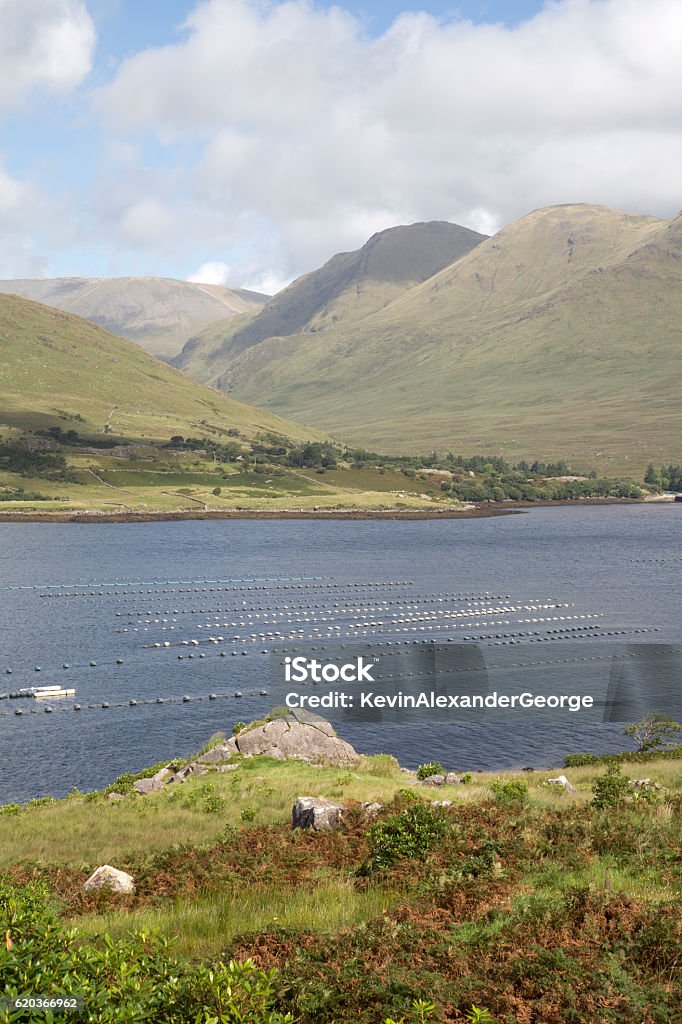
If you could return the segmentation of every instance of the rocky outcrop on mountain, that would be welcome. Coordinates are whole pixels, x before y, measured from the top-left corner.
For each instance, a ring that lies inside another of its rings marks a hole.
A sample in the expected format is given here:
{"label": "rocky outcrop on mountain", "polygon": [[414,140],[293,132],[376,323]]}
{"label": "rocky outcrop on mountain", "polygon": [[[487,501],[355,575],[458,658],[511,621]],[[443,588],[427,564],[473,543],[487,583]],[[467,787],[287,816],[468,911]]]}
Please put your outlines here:
{"label": "rocky outcrop on mountain", "polygon": [[263,755],[281,760],[294,759],[314,763],[336,765],[349,765],[357,761],[359,756],[351,745],[337,737],[331,724],[322,718],[302,712],[293,712],[284,718],[278,718],[253,727],[248,727],[227,741],[204,754],[198,759],[200,763],[208,764],[224,762],[236,755],[248,757]]}

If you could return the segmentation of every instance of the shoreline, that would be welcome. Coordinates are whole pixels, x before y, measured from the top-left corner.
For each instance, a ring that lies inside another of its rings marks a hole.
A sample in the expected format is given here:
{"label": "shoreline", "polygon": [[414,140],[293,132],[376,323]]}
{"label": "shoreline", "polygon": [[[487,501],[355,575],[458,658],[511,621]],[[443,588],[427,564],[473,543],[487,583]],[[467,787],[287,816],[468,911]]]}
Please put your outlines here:
{"label": "shoreline", "polygon": [[268,510],[262,509],[200,510],[133,512],[102,512],[91,510],[63,512],[18,511],[0,511],[0,523],[117,523],[205,521],[216,520],[400,520],[413,521],[448,519],[473,519],[522,514],[529,509],[545,507],[574,507],[612,505],[661,504],[640,499],[616,498],[585,498],[573,500],[543,501],[534,502],[510,501],[490,503],[459,509],[354,509]]}

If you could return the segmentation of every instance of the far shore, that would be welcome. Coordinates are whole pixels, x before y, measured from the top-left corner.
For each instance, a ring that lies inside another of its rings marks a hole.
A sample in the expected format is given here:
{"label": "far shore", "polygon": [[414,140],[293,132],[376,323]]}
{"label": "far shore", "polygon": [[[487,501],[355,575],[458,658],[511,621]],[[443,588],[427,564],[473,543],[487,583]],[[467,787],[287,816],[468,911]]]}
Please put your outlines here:
{"label": "far shore", "polygon": [[257,509],[153,511],[145,512],[119,512],[84,510],[45,512],[36,510],[18,511],[0,511],[0,523],[121,523],[228,520],[392,520],[419,521],[428,520],[488,518],[522,513],[529,509],[544,507],[656,504],[662,503],[636,499],[614,498],[583,498],[585,499],[531,502],[513,501],[480,504],[459,509],[353,509],[269,510]]}

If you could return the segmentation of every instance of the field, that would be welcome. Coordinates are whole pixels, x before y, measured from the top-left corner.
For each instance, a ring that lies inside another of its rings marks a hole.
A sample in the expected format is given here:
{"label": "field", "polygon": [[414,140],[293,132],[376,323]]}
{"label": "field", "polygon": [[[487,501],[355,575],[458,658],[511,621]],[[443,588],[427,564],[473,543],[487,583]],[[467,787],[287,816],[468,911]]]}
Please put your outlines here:
{"label": "field", "polygon": [[[56,899],[60,917],[87,944],[125,942],[131,930],[168,939],[179,964],[252,959],[260,970],[275,969],[275,1007],[300,1024],[383,1024],[387,1020],[458,1022],[475,1006],[486,1007],[495,1024],[579,1024],[669,1024],[675,1014],[675,973],[679,958],[679,867],[682,770],[680,759],[622,764],[626,778],[646,777],[662,786],[651,799],[628,799],[613,806],[593,807],[594,781],[605,773],[603,765],[566,769],[576,795],[545,783],[556,772],[476,773],[462,785],[430,789],[422,786],[389,758],[378,755],[345,770],[253,757],[226,774],[214,773],[142,798],[132,793],[112,803],[104,794],[79,795],[0,813],[0,867],[15,885],[45,879]],[[342,801],[349,809],[341,828],[330,832],[292,831],[290,809],[298,795],[319,795]],[[87,874],[104,862],[130,872],[136,880],[136,893],[123,897],[81,893]],[[377,818],[367,818],[362,802],[384,804]],[[430,807],[433,798],[453,801],[445,810]],[[275,1016],[240,1019],[274,1022]],[[400,822],[411,823],[407,839]],[[414,1009],[420,998],[429,1009]]]}

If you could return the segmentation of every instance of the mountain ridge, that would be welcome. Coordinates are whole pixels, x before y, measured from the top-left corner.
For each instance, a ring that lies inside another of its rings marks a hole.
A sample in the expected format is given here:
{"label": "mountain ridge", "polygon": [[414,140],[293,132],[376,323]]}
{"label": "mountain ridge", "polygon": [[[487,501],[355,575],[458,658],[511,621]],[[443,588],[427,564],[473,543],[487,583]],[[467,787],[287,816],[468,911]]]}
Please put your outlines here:
{"label": "mountain ridge", "polygon": [[354,323],[349,331],[336,324],[323,332],[268,339],[244,352],[230,352],[230,364],[211,382],[247,401],[257,395],[269,408],[313,422],[347,442],[393,451],[452,449],[463,452],[487,450],[516,459],[523,457],[571,458],[581,465],[639,470],[650,458],[679,461],[680,420],[673,381],[680,370],[682,307],[682,217],[667,221],[590,204],[566,204],[534,211],[481,243],[460,259]]}
{"label": "mountain ridge", "polygon": [[226,286],[197,283],[155,276],[111,278],[87,278],[17,279],[0,281],[0,293],[15,294],[81,316],[119,336],[135,342],[156,357],[168,360],[178,353],[189,336],[214,321],[260,308],[269,297],[256,292]]}

